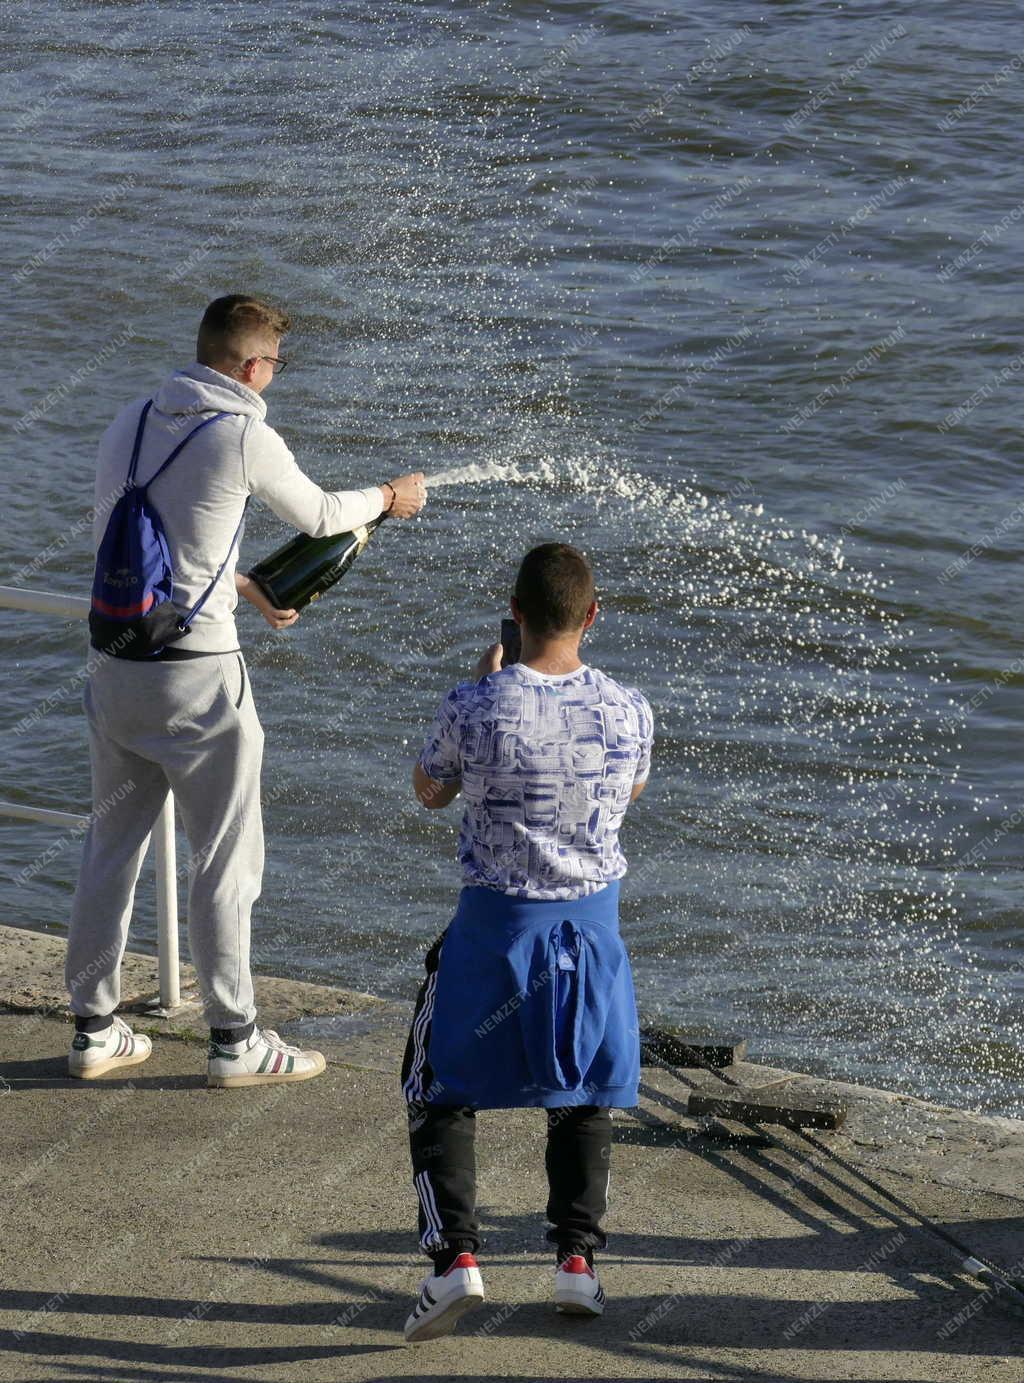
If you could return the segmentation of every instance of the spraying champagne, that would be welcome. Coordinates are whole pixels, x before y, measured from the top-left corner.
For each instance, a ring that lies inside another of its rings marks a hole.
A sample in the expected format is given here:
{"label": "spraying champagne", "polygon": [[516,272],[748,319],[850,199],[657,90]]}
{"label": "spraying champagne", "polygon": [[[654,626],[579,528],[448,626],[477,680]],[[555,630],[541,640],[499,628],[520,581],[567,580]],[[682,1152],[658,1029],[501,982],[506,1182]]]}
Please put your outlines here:
{"label": "spraying champagne", "polygon": [[411,517],[422,508],[426,493],[422,473],[414,473],[383,484],[386,506],[381,515],[352,531],[320,537],[299,533],[253,566],[248,575],[276,609],[300,611],[317,599],[347,572],[384,519],[392,515],[401,518]]}

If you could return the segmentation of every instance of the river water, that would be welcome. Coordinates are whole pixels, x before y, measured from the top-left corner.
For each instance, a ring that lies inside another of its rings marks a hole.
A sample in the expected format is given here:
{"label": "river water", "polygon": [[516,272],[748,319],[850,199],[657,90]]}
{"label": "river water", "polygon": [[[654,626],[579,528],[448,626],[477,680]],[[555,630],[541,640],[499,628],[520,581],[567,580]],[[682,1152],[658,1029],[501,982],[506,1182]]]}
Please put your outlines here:
{"label": "river water", "polygon": [[[346,580],[282,636],[245,608],[240,623],[267,738],[268,867],[254,944],[262,968],[411,996],[424,948],[451,914],[457,812],[421,813],[408,789],[409,766],[437,702],[495,634],[519,555],[554,536],[583,545],[595,564],[603,609],[585,656],[647,692],[658,718],[653,782],[622,832],[631,867],[623,916],[646,1013],[748,1039],[763,1059],[980,1108],[1024,1115],[1020,881],[1022,628],[1019,409],[1022,351],[1015,255],[1024,222],[1024,57],[1014,5],[835,5],[495,3],[176,5],[15,1],[4,6],[2,113],[6,464],[0,477],[3,583],[86,594],[91,570],[88,521],[95,442],[113,412],[188,360],[204,303],[228,290],[265,294],[292,311],[291,367],[269,390],[270,417],[314,478],[343,488],[418,467],[439,478],[420,521],[382,528]],[[87,810],[90,790],[77,672],[85,655],[81,624],[10,612],[0,622],[4,666],[2,798]],[[3,921],[40,929],[65,925],[80,843],[54,829],[5,824]],[[287,536],[274,516],[254,506],[242,553],[251,561]],[[140,885],[134,937],[152,944],[152,885]]]}

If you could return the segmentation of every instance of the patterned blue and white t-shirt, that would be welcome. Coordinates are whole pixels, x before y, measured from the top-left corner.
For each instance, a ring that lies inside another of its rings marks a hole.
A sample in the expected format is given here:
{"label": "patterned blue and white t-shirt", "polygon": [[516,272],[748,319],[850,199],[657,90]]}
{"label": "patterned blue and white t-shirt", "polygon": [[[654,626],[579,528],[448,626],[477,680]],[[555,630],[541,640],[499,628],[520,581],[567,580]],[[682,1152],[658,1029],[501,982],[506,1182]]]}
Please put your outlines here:
{"label": "patterned blue and white t-shirt", "polygon": [[587,666],[565,675],[544,675],[518,663],[474,683],[462,683],[446,696],[420,758],[421,767],[432,780],[448,783],[460,777],[465,807],[458,845],[464,882],[527,898],[567,900],[593,893],[627,871],[617,836],[634,786],[648,778],[653,728],[651,708],[642,694]]}

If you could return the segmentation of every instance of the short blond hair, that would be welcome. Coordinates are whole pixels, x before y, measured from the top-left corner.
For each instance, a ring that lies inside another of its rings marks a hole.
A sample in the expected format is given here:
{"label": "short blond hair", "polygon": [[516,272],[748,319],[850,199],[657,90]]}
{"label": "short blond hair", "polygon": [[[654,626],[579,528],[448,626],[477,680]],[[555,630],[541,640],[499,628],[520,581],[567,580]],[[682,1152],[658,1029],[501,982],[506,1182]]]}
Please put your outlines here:
{"label": "short blond hair", "polygon": [[210,303],[205,311],[199,328],[196,352],[198,362],[210,365],[229,360],[238,365],[250,355],[252,345],[268,338],[280,338],[289,330],[291,323],[287,314],[261,300],[247,295],[235,294],[221,297]]}

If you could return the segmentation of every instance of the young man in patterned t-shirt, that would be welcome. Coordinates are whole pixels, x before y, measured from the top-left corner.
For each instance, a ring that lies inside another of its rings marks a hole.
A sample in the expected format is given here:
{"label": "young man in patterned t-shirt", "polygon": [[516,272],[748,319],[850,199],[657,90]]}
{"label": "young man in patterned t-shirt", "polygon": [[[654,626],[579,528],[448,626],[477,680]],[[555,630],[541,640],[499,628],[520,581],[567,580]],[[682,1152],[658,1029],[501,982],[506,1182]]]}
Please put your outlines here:
{"label": "young man in patterned t-shirt", "polygon": [[611,1140],[610,1108],[636,1105],[639,1074],[638,1026],[629,962],[618,931],[618,888],[627,867],[617,837],[626,809],[645,787],[650,765],[652,715],[644,696],[580,661],[579,641],[598,613],[592,572],[582,552],[551,542],[531,550],[521,563],[511,607],[522,634],[521,660],[502,668],[500,643],[487,650],[470,682],[461,683],[446,697],[414,771],[414,789],[424,806],[441,809],[461,793],[465,805],[458,847],[464,882],[455,918],[430,950],[402,1068],[422,1247],[435,1265],[405,1326],[406,1339],[415,1342],[451,1332],[462,1312],[483,1300],[475,1201],[474,1129],[476,1109],[538,1105],[548,1111],[549,1240],[557,1246],[554,1301],[560,1311],[599,1316],[606,1300],[593,1265],[593,1252],[607,1243],[600,1222],[606,1208]]}

